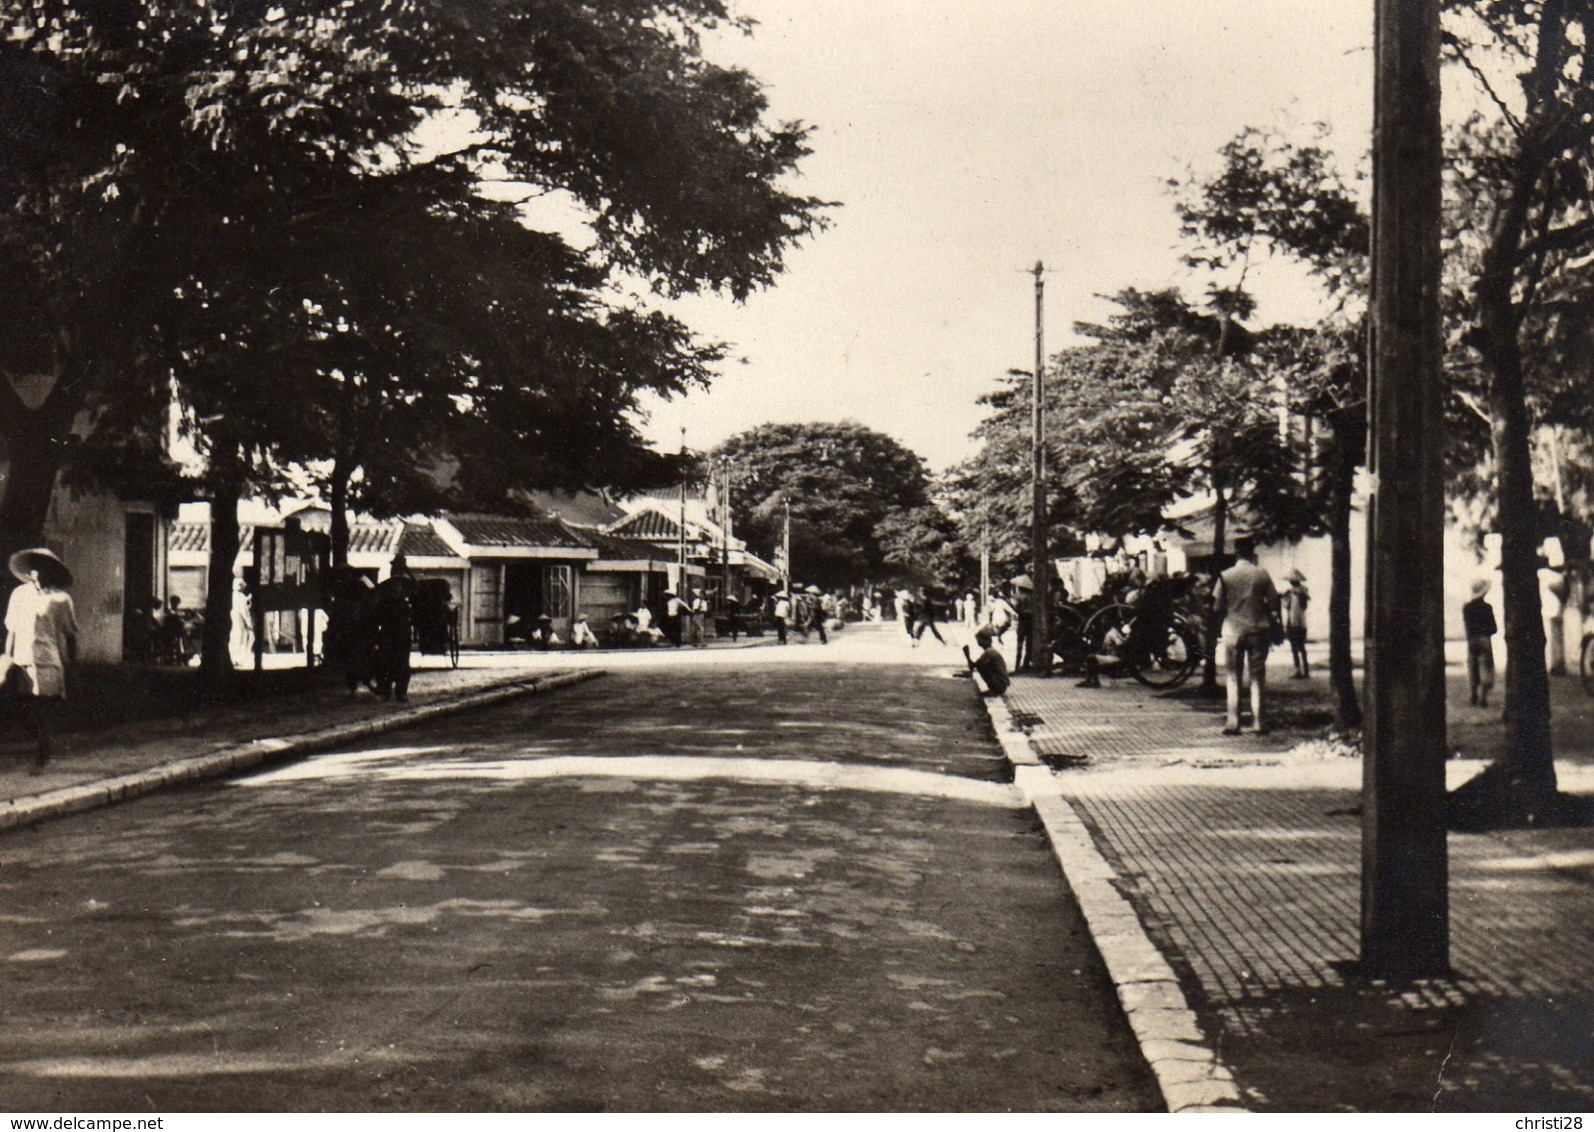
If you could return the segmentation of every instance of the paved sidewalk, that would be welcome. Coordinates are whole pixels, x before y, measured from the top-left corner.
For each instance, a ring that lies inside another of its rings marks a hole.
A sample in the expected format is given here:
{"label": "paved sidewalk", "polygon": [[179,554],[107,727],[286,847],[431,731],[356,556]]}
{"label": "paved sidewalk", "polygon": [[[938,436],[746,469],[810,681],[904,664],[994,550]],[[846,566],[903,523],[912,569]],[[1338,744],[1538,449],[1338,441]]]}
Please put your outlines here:
{"label": "paved sidewalk", "polygon": [[589,679],[602,673],[598,667],[566,665],[562,669],[514,667],[417,667],[406,704],[381,701],[363,689],[352,698],[336,683],[194,712],[178,717],[58,736],[56,754],[41,774],[30,774],[34,747],[12,732],[0,747],[0,830],[110,804],[184,782],[230,774],[415,722]]}
{"label": "paved sidewalk", "polygon": [[[1451,977],[1398,985],[1357,976],[1360,888],[1360,761],[1298,731],[1226,738],[1220,735],[1221,706],[1156,696],[1130,683],[1083,691],[1069,679],[1020,678],[992,714],[1009,755],[1022,763],[1017,778],[1035,802],[1086,909],[1108,965],[1127,946],[1119,992],[1133,1023],[1153,994],[1164,1030],[1184,1024],[1173,1010],[1187,1002],[1200,1032],[1170,1046],[1155,1035],[1143,1044],[1173,1109],[1241,1106],[1258,1110],[1405,1111],[1587,1110],[1594,1107],[1594,954],[1587,926],[1594,921],[1594,829],[1570,828],[1450,835]],[[1594,794],[1594,768],[1581,758],[1557,766],[1563,792]],[[1481,761],[1454,759],[1449,768],[1452,788],[1482,768]],[[1113,901],[1131,904],[1141,930],[1126,930]],[[1177,989],[1159,981],[1155,957],[1173,970]],[[1149,937],[1158,957],[1134,950]]]}

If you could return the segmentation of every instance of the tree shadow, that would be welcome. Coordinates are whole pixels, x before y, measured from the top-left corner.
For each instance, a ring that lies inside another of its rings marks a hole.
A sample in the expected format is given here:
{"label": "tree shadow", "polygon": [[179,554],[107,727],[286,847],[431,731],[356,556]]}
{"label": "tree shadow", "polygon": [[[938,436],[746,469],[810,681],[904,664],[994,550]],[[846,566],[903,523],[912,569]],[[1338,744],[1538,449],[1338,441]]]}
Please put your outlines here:
{"label": "tree shadow", "polygon": [[1523,783],[1512,780],[1500,763],[1487,767],[1476,776],[1448,794],[1446,801],[1448,827],[1454,831],[1475,833],[1509,829],[1544,828],[1583,828],[1594,826],[1594,796],[1533,790]]}

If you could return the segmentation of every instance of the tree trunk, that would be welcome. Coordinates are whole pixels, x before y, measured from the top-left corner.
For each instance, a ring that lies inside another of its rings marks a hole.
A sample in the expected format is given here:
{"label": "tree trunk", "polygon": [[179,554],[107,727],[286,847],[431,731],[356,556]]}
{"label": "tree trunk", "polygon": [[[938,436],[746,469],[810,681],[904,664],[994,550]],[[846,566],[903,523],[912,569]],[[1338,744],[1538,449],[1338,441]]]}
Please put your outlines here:
{"label": "tree trunk", "polygon": [[1538,578],[1538,534],[1529,442],[1529,428],[1521,355],[1512,318],[1485,314],[1490,340],[1492,438],[1498,478],[1498,521],[1501,537],[1502,608],[1507,658],[1504,701],[1507,746],[1499,764],[1512,815],[1522,819],[1542,811],[1556,795],[1557,785],[1550,730],[1550,698]]}
{"label": "tree trunk", "polygon": [[240,530],[237,515],[238,504],[242,494],[242,480],[234,474],[214,477],[210,500],[211,523],[207,589],[201,659],[206,687],[215,694],[224,691],[233,679],[233,666],[229,646],[234,585],[233,569],[240,545]]}
{"label": "tree trunk", "polygon": [[[1219,690],[1217,655],[1220,645],[1222,619],[1211,602],[1211,590],[1207,593],[1208,609],[1206,620],[1206,646],[1201,690],[1205,695],[1216,695]],[[1225,486],[1214,473],[1211,481],[1214,487],[1213,538],[1214,584],[1218,575],[1222,573],[1228,511],[1228,501]]]}
{"label": "tree trunk", "polygon": [[[38,408],[28,408],[5,375],[0,375],[0,419],[4,420],[3,444],[9,467],[0,483],[0,564],[17,550],[44,545],[44,531],[57,477],[61,466],[70,417],[54,393]],[[4,574],[8,586],[10,579],[9,573]]]}
{"label": "tree trunk", "polygon": [[1464,822],[1475,819],[1510,824],[1533,820],[1555,801],[1557,789],[1550,729],[1550,698],[1537,570],[1538,534],[1530,455],[1530,425],[1520,338],[1521,318],[1516,290],[1526,263],[1524,248],[1534,204],[1546,190],[1545,178],[1562,144],[1555,123],[1566,111],[1557,94],[1568,62],[1567,5],[1550,0],[1539,7],[1534,65],[1522,82],[1529,104],[1509,168],[1509,187],[1498,202],[1481,259],[1476,292],[1480,328],[1476,343],[1490,374],[1489,401],[1497,479],[1497,506],[1501,543],[1502,605],[1507,658],[1505,681],[1506,751],[1496,763],[1453,795],[1453,810]]}
{"label": "tree trunk", "polygon": [[1347,426],[1335,421],[1332,442],[1329,494],[1329,531],[1331,547],[1331,585],[1329,597],[1329,679],[1334,698],[1336,728],[1345,731],[1361,727],[1362,712],[1354,678],[1352,655],[1352,619],[1351,582],[1352,568],[1351,514],[1356,470],[1362,445],[1351,442]]}
{"label": "tree trunk", "polygon": [[331,566],[341,569],[346,566],[350,533],[347,511],[348,490],[350,471],[345,461],[340,459],[334,463],[328,485],[330,514],[330,540]]}
{"label": "tree trunk", "polygon": [[15,551],[44,544],[44,530],[60,464],[62,448],[44,429],[22,429],[5,439],[5,447],[9,465],[0,497],[0,556],[6,559]]}

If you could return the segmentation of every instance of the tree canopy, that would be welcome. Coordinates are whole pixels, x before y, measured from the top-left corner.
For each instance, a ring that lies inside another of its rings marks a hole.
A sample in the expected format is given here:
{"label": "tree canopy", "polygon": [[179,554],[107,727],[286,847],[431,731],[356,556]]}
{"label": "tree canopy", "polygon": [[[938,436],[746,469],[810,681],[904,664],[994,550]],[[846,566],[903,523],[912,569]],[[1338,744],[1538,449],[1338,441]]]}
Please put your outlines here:
{"label": "tree canopy", "polygon": [[708,454],[708,460],[729,466],[737,527],[761,555],[774,556],[781,545],[787,507],[790,515],[793,580],[837,586],[886,577],[894,568],[887,565],[880,527],[889,518],[898,519],[929,504],[929,477],[921,458],[892,438],[853,422],[762,425],[734,436]]}
{"label": "tree canopy", "polygon": [[[1175,504],[1198,494],[1209,494],[1220,508],[1238,506],[1258,534],[1300,534],[1313,523],[1294,454],[1278,430],[1278,393],[1255,367],[1258,337],[1238,324],[1196,310],[1175,291],[1144,292],[1128,288],[1113,297],[1117,309],[1104,325],[1082,324],[1077,328],[1096,342],[1054,354],[1046,373],[1048,508],[1054,553],[1072,550],[1071,539],[1091,531],[1117,535],[1160,529]],[[987,400],[996,411],[981,425],[982,452],[958,471],[966,541],[978,546],[977,521],[990,538],[994,558],[1006,567],[1021,568],[1027,543],[1031,381],[1025,376],[1007,382]]]}
{"label": "tree canopy", "polygon": [[[37,540],[54,475],[78,440],[132,435],[171,382],[210,464],[265,479],[285,463],[354,461],[368,506],[393,509],[426,485],[411,468],[449,468],[456,489],[481,491],[635,476],[649,459],[634,425],[640,391],[668,393],[705,381],[716,353],[670,317],[637,308],[636,282],[668,294],[715,288],[739,298],[774,279],[788,246],[820,225],[821,203],[784,187],[806,150],[806,127],[771,123],[756,79],[703,58],[700,35],[731,20],[719,0],[559,0],[474,4],[434,0],[0,0],[0,95],[10,110],[0,137],[0,364],[0,428],[13,469],[0,496],[0,525],[8,542]],[[538,227],[523,202],[562,202],[559,217]],[[47,394],[23,399],[17,382],[36,373]],[[590,234],[590,247],[568,243],[572,217]]]}
{"label": "tree canopy", "polygon": [[[1588,451],[1594,430],[1594,399],[1588,378],[1594,221],[1594,56],[1590,56],[1594,6],[1589,0],[1446,0],[1443,47],[1448,61],[1469,71],[1493,109],[1458,124],[1447,134],[1444,226],[1448,385],[1452,395],[1447,436],[1453,490],[1470,497],[1472,521],[1500,531],[1505,639],[1512,659],[1506,681],[1508,754],[1472,797],[1499,794],[1483,807],[1520,818],[1543,812],[1556,795],[1535,552],[1558,519],[1563,537],[1588,530],[1588,479],[1566,461],[1566,453]],[[1191,231],[1209,238],[1229,265],[1241,263],[1257,243],[1306,261],[1344,295],[1364,289],[1365,221],[1322,148],[1287,146],[1249,130],[1225,150],[1226,170],[1188,201],[1182,213]]]}

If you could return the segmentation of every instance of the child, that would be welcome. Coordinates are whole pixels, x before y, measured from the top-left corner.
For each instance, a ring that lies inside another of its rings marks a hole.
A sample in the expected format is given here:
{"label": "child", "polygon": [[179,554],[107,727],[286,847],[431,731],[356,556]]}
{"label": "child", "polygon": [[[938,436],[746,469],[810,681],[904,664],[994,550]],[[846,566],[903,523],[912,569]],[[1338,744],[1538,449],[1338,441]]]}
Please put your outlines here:
{"label": "child", "polygon": [[1290,646],[1295,670],[1291,676],[1295,679],[1304,679],[1309,677],[1309,664],[1306,651],[1306,610],[1310,600],[1304,576],[1298,569],[1292,569],[1287,576],[1289,587],[1282,596],[1283,620],[1285,636]]}
{"label": "child", "polygon": [[1485,599],[1490,587],[1489,579],[1478,579],[1472,586],[1472,599],[1463,605],[1462,611],[1467,642],[1467,663],[1471,705],[1487,707],[1488,692],[1493,688],[1495,676],[1492,640],[1497,631],[1497,625],[1492,607]]}

